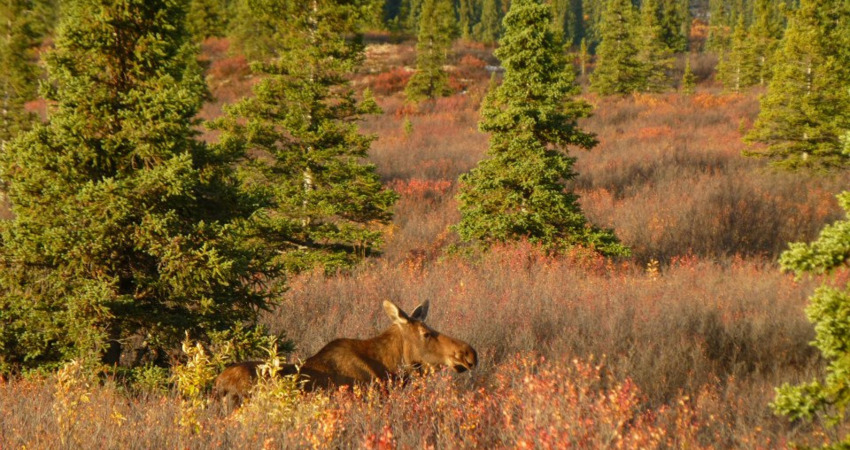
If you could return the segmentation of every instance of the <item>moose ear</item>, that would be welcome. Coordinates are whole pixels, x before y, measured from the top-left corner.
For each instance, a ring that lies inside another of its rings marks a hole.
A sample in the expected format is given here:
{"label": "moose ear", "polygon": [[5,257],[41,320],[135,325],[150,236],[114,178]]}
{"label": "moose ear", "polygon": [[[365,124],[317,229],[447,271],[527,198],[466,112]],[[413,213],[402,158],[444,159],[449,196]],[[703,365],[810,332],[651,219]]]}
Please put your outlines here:
{"label": "moose ear", "polygon": [[410,319],[407,314],[391,301],[385,300],[383,304],[385,311],[392,321],[397,324],[404,324],[408,323]]}
{"label": "moose ear", "polygon": [[429,307],[429,302],[430,301],[426,300],[416,308],[413,312],[410,317],[416,320],[422,321],[424,322],[427,316]]}

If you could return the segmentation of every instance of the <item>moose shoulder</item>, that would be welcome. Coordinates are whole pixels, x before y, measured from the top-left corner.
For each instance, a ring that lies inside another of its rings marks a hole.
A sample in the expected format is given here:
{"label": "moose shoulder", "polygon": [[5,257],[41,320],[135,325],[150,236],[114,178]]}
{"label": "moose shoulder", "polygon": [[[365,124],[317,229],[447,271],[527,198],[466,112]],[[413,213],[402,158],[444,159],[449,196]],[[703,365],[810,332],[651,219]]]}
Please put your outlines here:
{"label": "moose shoulder", "polygon": [[[477,353],[469,344],[437,332],[424,323],[429,305],[427,301],[420,305],[409,315],[392,302],[384,301],[383,308],[394,324],[378,336],[365,340],[341,338],[331,341],[313,356],[307,359],[299,369],[292,365],[287,365],[282,372],[283,376],[297,374],[304,382],[305,389],[324,388],[370,382],[399,375],[412,368],[446,366],[460,372],[474,368],[477,363]],[[228,366],[215,381],[214,394],[219,397],[240,399],[247,395],[256,381],[259,361],[247,361]]]}

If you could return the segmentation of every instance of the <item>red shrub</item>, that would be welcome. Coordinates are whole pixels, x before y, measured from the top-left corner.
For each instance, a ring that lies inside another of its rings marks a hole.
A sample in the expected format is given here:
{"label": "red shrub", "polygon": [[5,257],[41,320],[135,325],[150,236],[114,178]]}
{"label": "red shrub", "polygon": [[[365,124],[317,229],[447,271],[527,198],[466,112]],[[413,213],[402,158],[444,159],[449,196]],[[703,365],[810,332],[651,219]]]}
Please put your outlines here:
{"label": "red shrub", "polygon": [[375,94],[379,95],[388,96],[401,91],[405,88],[409,80],[412,76],[413,72],[402,67],[397,67],[385,72],[380,73],[371,79],[369,86]]}

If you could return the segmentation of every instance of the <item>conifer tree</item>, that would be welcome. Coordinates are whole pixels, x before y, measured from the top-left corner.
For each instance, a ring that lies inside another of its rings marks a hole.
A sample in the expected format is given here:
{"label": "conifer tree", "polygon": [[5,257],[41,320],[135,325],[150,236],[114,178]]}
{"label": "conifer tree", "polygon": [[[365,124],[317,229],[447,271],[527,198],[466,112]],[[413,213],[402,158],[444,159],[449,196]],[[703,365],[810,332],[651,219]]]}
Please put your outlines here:
{"label": "conifer tree", "polygon": [[588,50],[587,41],[586,39],[582,38],[580,43],[579,52],[579,73],[583,81],[581,82],[586,82],[587,68],[588,63],[590,59],[590,55]]}
{"label": "conifer tree", "polygon": [[732,14],[726,0],[709,0],[709,30],[706,45],[706,49],[717,53],[721,53],[729,49],[732,26],[735,22],[730,18]]}
{"label": "conifer tree", "polygon": [[35,29],[33,3],[29,0],[10,0],[0,5],[0,55],[0,67],[4,67],[0,74],[0,153],[4,152],[8,141],[21,131],[30,128],[31,123],[38,119],[24,111],[24,103],[35,98],[38,75],[35,65],[35,49],[39,42],[38,35]]}
{"label": "conifer tree", "polygon": [[500,0],[483,0],[480,19],[479,23],[475,25],[474,29],[476,38],[481,42],[488,44],[495,44],[501,35],[502,31],[501,26],[502,26],[501,5]]}
{"label": "conifer tree", "polygon": [[573,167],[574,159],[567,154],[568,146],[590,149],[598,142],[593,135],[578,128],[577,119],[590,115],[590,105],[572,97],[580,91],[574,82],[574,75],[561,50],[561,43],[551,29],[551,9],[535,0],[514,0],[504,21],[505,33],[495,53],[505,68],[503,83],[489,92],[482,106],[481,130],[491,134],[487,157],[462,178],[458,197],[461,220],[454,228],[463,240],[487,247],[495,243],[524,239],[555,249],[585,246],[607,255],[625,254],[628,250],[617,241],[612,232],[591,226],[582,213],[576,195],[567,191],[564,183],[574,177]]}
{"label": "conifer tree", "polygon": [[684,95],[690,95],[694,93],[696,85],[696,80],[694,75],[691,69],[690,61],[690,57],[688,56],[685,61],[685,66],[681,82],[681,90]]}
{"label": "conifer tree", "polygon": [[477,22],[476,3],[474,0],[458,0],[458,21],[459,35],[462,39],[469,40],[472,36],[473,25]]}
{"label": "conifer tree", "polygon": [[[838,274],[846,271],[848,261],[850,257],[850,191],[845,191],[837,197],[847,217],[823,229],[818,239],[810,244],[794,243],[780,256],[780,263],[784,269],[794,271],[798,277],[807,274],[824,277],[824,282],[809,299],[810,303],[806,310],[809,321],[813,323],[816,337],[812,344],[819,349],[827,365],[825,378],[821,381],[814,381],[796,386],[785,384],[777,389],[777,396],[772,406],[777,412],[788,416],[793,420],[807,420],[823,419],[828,426],[843,423],[847,417],[846,408],[850,401],[850,284]],[[847,448],[850,444],[850,434],[840,442],[829,448]]]}
{"label": "conifer tree", "polygon": [[688,0],[662,0],[660,7],[660,39],[672,52],[683,52],[687,50],[690,30],[691,20]]}
{"label": "conifer tree", "polygon": [[[281,30],[284,22],[280,20],[288,12],[285,8],[286,2],[281,0],[235,0],[231,9],[232,19],[228,21],[228,34],[231,38],[231,44],[233,48],[240,52],[251,62],[266,60],[274,56],[276,52],[276,42],[280,37]],[[261,10],[263,14],[256,13]]]}
{"label": "conifer tree", "polygon": [[384,190],[374,166],[364,161],[374,137],[359,133],[357,121],[365,115],[379,112],[377,105],[368,93],[362,101],[357,99],[347,79],[364,58],[363,44],[358,36],[363,1],[312,0],[306,4],[282,0],[275,9],[253,11],[258,16],[283,11],[274,43],[278,53],[272,58],[251,66],[261,80],[253,89],[254,95],[228,109],[228,117],[214,126],[224,132],[224,141],[237,146],[246,143],[253,159],[245,171],[250,183],[261,190],[270,190],[275,203],[263,211],[264,220],[261,225],[268,246],[282,253],[282,262],[291,270],[300,270],[317,265],[323,266],[328,270],[352,264],[378,248],[382,240],[383,228],[391,219],[391,209],[396,197],[392,191]]}
{"label": "conifer tree", "polygon": [[656,0],[644,0],[641,6],[640,22],[637,34],[639,41],[639,46],[637,58],[642,67],[642,82],[638,89],[643,92],[659,92],[669,87],[670,81],[667,73],[672,67],[673,62],[672,53],[663,40],[662,29],[657,17],[658,7]]}
{"label": "conifer tree", "polygon": [[227,4],[222,0],[189,0],[187,16],[187,25],[190,31],[195,38],[201,41],[207,37],[218,36],[222,36],[225,34],[227,25]]}
{"label": "conifer tree", "polygon": [[759,82],[760,70],[758,63],[759,55],[755,54],[756,49],[744,23],[743,17],[741,17],[733,32],[730,49],[722,55],[717,67],[717,76],[727,91],[738,92]]}
{"label": "conifer tree", "polygon": [[405,91],[406,96],[409,101],[416,102],[426,99],[431,99],[452,94],[448,82],[448,75],[443,67],[447,62],[452,40],[452,36],[454,29],[454,13],[451,0],[424,0],[419,28],[418,39],[416,49],[416,71],[407,84]]}
{"label": "conifer tree", "polygon": [[576,8],[574,4],[574,0],[555,0],[550,3],[553,10],[553,28],[556,32],[561,34],[562,39],[567,47],[569,47],[580,38],[579,34],[580,28],[578,25],[579,18],[575,16],[576,12]]}
{"label": "conifer tree", "polygon": [[418,25],[420,20],[423,4],[425,0],[403,0],[401,6],[401,11],[399,17],[399,23],[402,31],[410,33],[416,33],[418,29]]}
{"label": "conifer tree", "polygon": [[72,358],[102,355],[106,364],[118,363],[125,340],[136,337],[159,352],[177,348],[185,333],[202,340],[211,332],[232,327],[236,322],[254,319],[267,302],[267,293],[255,284],[270,272],[264,250],[246,241],[243,227],[260,200],[245,197],[229,167],[241,154],[222,147],[208,147],[197,139],[195,116],[206,96],[206,88],[184,25],[184,3],[173,0],[74,0],[63,3],[63,19],[53,51],[47,56],[49,97],[55,104],[48,121],[13,141],[0,166],[1,176],[9,182],[15,220],[0,223],[0,351],[4,364],[32,366],[55,363]]}
{"label": "conifer tree", "polygon": [[637,26],[634,9],[630,0],[608,0],[599,28],[599,33],[601,40],[596,52],[597,58],[596,68],[590,76],[590,89],[602,95],[625,94],[642,91],[646,87],[645,66],[639,59],[639,41],[637,37]]}
{"label": "conifer tree", "polygon": [[753,19],[749,32],[752,43],[752,53],[756,59],[758,85],[765,85],[770,77],[779,42],[782,36],[784,27],[782,19],[783,4],[770,0],[756,0],[754,4]]}
{"label": "conifer tree", "polygon": [[764,143],[766,147],[745,153],[771,159],[777,167],[789,169],[810,168],[825,170],[845,168],[850,162],[850,154],[844,152],[840,140],[845,130],[850,129],[850,68],[850,3],[842,0],[817,1],[803,0],[791,19],[783,39],[781,53],[777,60],[767,93],[761,100],[761,110],[753,128],[745,138],[750,142]]}

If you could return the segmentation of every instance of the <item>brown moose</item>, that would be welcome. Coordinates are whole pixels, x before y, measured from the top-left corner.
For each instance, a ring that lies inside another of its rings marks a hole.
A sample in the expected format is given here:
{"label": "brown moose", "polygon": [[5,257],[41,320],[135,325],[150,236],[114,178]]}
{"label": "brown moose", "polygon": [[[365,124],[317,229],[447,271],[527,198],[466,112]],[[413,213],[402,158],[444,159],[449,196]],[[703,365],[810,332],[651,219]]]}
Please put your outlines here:
{"label": "brown moose", "polygon": [[[404,374],[421,367],[447,366],[458,372],[464,372],[475,367],[477,363],[477,353],[469,344],[437,332],[424,323],[429,305],[427,301],[418,306],[410,316],[392,302],[384,300],[383,307],[394,324],[377,337],[364,340],[342,338],[331,341],[316,354],[308,359],[298,368],[294,365],[286,365],[281,372],[281,376],[297,374],[306,390],[336,386],[348,386],[359,383],[366,384],[376,380],[384,380]],[[238,404],[250,391],[258,378],[258,368],[262,363],[258,361],[246,361],[228,366],[215,380],[214,396]]]}

